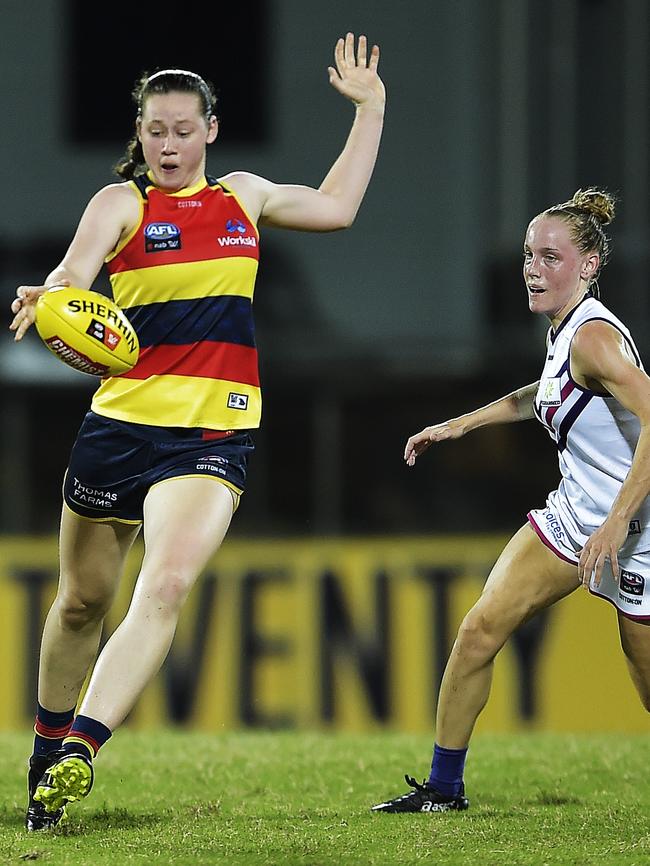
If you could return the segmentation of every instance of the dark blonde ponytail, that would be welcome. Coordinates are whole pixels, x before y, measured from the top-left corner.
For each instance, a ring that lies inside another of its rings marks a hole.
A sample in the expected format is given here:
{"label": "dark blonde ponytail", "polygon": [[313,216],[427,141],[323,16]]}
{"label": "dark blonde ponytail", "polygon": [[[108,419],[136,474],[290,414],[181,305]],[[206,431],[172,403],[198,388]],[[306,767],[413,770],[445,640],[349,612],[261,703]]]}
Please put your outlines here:
{"label": "dark blonde ponytail", "polygon": [[558,217],[569,223],[572,240],[582,254],[594,251],[599,254],[600,264],[589,285],[590,290],[595,297],[599,297],[600,293],[597,280],[602,269],[609,259],[610,241],[603,228],[612,222],[616,213],[616,200],[609,192],[592,187],[584,189],[578,189],[569,201],[552,206],[542,213],[546,216]]}

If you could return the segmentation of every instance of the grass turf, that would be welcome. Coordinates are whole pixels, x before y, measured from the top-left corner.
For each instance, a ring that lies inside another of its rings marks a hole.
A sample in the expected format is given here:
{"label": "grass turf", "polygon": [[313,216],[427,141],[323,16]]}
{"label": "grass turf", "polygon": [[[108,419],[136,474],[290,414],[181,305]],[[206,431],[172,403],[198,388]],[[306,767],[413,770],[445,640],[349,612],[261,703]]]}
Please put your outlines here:
{"label": "grass turf", "polygon": [[647,866],[650,850],[650,736],[532,734],[476,737],[466,766],[470,811],[459,814],[382,815],[369,813],[369,805],[405,792],[404,771],[426,776],[431,745],[429,737],[390,733],[362,735],[300,732],[207,734],[161,731],[146,735],[121,729],[99,756],[95,788],[87,800],[70,808],[68,823],[51,833],[28,834],[23,830],[26,755],[31,741],[28,734],[0,734],[0,863],[13,864],[29,862],[66,866],[158,866],[214,864],[269,866],[372,866],[421,863],[460,866],[582,866],[586,864]]}

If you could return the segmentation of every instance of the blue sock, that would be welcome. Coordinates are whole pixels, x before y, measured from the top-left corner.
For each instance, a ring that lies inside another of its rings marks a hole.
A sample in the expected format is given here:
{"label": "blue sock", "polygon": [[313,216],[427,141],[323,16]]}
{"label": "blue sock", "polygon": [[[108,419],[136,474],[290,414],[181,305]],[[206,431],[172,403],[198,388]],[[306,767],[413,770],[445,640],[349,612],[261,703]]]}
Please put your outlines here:
{"label": "blue sock", "polygon": [[435,743],[430,775],[427,782],[443,795],[451,797],[457,796],[462,786],[465,761],[468,749],[447,749]]}
{"label": "blue sock", "polygon": [[112,735],[111,730],[102,723],[87,716],[78,715],[75,719],[69,733],[63,742],[63,748],[65,752],[69,752],[86,755],[92,761],[101,747]]}
{"label": "blue sock", "polygon": [[35,733],[33,755],[38,756],[43,756],[54,750],[59,749],[72,724],[75,708],[61,712],[53,712],[46,709],[38,703],[34,729]]}

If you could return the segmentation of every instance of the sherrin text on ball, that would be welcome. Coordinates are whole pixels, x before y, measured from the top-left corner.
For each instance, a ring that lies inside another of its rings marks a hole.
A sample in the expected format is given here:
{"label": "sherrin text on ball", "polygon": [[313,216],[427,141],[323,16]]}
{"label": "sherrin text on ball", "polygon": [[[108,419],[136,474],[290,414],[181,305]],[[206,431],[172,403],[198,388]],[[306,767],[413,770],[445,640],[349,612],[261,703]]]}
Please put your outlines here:
{"label": "sherrin text on ball", "polygon": [[115,376],[129,371],[135,366],[139,355],[139,344],[137,334],[125,315],[113,300],[99,293],[74,287],[54,287],[42,295],[37,302],[35,324],[38,332],[48,349],[62,361],[76,370],[100,377]]}

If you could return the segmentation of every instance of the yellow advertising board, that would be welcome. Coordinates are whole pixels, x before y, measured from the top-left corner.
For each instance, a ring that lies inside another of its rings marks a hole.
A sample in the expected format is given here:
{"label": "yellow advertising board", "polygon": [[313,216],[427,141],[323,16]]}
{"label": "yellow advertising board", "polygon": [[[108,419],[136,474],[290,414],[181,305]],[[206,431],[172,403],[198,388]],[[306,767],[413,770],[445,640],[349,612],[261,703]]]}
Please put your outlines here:
{"label": "yellow advertising board", "polygon": [[[414,732],[433,731],[437,689],[459,623],[480,592],[487,575],[506,539],[494,536],[283,540],[228,540],[201,577],[184,608],[174,644],[162,671],[147,689],[128,721],[136,727],[175,723],[206,730],[251,726],[369,730],[382,726]],[[531,621],[512,638],[497,659],[491,699],[480,720],[478,731],[538,730],[647,732],[649,725],[629,678],[618,640],[615,611],[610,605],[580,590]],[[44,618],[55,594],[57,570],[56,538],[0,538],[0,729],[23,727],[33,718],[39,641]],[[118,625],[128,606],[143,549],[135,547],[129,558],[120,591],[105,625],[105,637]]]}

